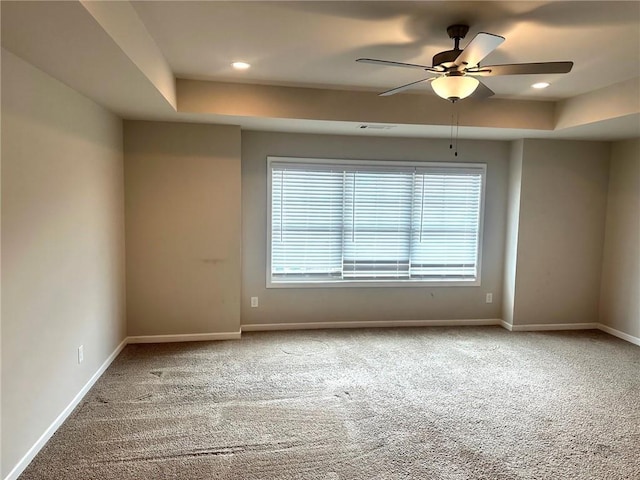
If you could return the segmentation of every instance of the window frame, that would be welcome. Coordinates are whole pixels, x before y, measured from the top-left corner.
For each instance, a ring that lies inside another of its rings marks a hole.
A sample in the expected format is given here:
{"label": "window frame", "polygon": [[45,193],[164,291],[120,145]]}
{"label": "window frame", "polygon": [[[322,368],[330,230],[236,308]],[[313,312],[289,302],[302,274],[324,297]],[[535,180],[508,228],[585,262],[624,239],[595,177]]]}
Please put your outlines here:
{"label": "window frame", "polygon": [[[266,288],[348,288],[357,287],[361,288],[378,287],[474,287],[481,286],[486,183],[487,179],[487,164],[482,162],[443,162],[346,159],[333,159],[297,157],[267,156],[266,168],[267,182],[266,263]],[[293,165],[339,165],[347,167],[367,166],[382,170],[386,167],[442,168],[447,170],[454,169],[468,169],[479,170],[481,175],[481,182],[478,228],[477,266],[476,279],[464,280],[457,279],[447,280],[406,279],[400,280],[313,280],[301,281],[297,279],[292,281],[273,281],[271,273],[272,241],[272,163],[289,163]]]}

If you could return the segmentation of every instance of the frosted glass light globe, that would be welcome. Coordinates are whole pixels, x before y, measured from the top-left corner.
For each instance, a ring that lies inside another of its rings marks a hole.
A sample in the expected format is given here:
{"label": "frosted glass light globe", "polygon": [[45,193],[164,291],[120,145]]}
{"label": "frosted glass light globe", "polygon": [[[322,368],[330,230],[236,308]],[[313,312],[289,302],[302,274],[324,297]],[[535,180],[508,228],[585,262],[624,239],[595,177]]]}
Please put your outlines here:
{"label": "frosted glass light globe", "polygon": [[432,81],[431,84],[434,91],[440,97],[454,102],[458,100],[463,99],[469,96],[475,91],[479,84],[478,80],[469,76],[442,76]]}

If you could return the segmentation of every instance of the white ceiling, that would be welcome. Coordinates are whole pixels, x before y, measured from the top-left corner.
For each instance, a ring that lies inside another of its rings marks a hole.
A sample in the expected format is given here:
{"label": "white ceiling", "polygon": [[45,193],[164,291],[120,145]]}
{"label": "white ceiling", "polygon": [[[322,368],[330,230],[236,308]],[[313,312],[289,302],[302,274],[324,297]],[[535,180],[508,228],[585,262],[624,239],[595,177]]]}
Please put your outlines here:
{"label": "white ceiling", "polygon": [[[448,137],[451,104],[434,96],[428,84],[391,97],[380,98],[375,93],[423,78],[421,71],[355,63],[355,58],[369,57],[429,65],[434,54],[453,48],[445,27],[461,22],[471,26],[463,47],[480,31],[503,35],[507,40],[485,59],[484,65],[521,62],[574,61],[570,74],[492,77],[482,79],[497,95],[480,103],[461,101],[461,138],[563,138],[613,140],[640,136],[640,1],[465,2],[335,1],[316,2],[180,1],[132,1],[94,2],[87,0],[27,2],[1,0],[2,47],[125,118],[233,124],[248,129],[339,134],[419,137]],[[253,64],[248,71],[234,71],[229,64],[237,59]],[[384,130],[358,128],[361,123],[393,125]],[[541,91],[529,87],[536,81],[549,81],[552,87]],[[174,78],[205,80],[196,83]]]}
{"label": "white ceiling", "polygon": [[[445,30],[449,24],[464,23],[471,27],[462,47],[479,31],[494,33],[506,37],[506,41],[486,59],[485,64],[557,61],[574,61],[574,70],[568,75],[531,75],[487,78],[482,80],[499,95],[506,98],[561,99],[590,91],[640,75],[640,2],[593,2],[454,2],[368,2],[259,2],[137,1],[132,4],[178,77],[268,84],[384,90],[426,77],[418,70],[378,66],[354,63],[358,57],[369,57],[429,65],[434,54],[454,47]],[[253,64],[249,71],[234,71],[229,64],[238,59]],[[530,88],[535,81],[549,81],[552,86],[542,91]],[[423,85],[415,90],[431,93],[429,85]]]}

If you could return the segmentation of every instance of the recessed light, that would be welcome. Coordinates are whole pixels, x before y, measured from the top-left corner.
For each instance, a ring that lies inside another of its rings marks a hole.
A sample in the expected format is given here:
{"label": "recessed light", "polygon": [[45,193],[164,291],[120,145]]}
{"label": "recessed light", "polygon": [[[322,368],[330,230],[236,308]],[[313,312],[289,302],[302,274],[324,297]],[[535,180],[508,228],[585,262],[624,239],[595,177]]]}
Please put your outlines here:
{"label": "recessed light", "polygon": [[540,82],[532,85],[531,84],[532,88],[538,89],[542,89],[546,88],[550,86],[550,84],[546,82]]}
{"label": "recessed light", "polygon": [[250,68],[250,64],[249,64],[245,62],[236,62],[232,63],[233,68],[240,70],[245,70],[249,68]]}

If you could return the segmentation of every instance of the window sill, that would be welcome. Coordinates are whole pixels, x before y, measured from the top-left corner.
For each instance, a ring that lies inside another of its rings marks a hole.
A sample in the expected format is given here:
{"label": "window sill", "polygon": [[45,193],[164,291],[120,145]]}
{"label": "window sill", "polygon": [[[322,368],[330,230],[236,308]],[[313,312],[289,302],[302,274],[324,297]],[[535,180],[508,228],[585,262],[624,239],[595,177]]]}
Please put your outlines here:
{"label": "window sill", "polygon": [[473,280],[441,280],[437,281],[407,280],[404,281],[400,280],[391,281],[387,280],[369,280],[365,281],[349,280],[342,280],[330,281],[324,280],[320,281],[281,281],[275,282],[271,281],[267,281],[266,288],[270,289],[285,288],[375,288],[383,287],[386,288],[409,288],[418,287],[422,288],[429,287],[476,287],[482,285],[479,279]]}

